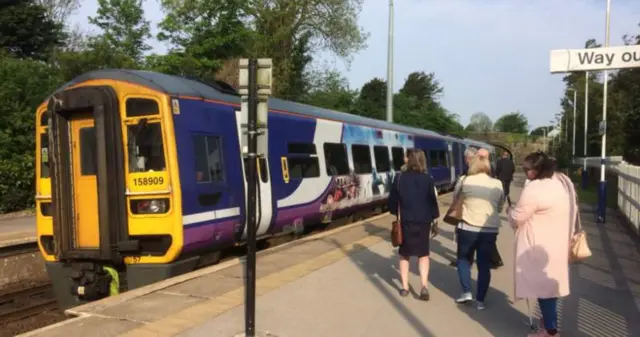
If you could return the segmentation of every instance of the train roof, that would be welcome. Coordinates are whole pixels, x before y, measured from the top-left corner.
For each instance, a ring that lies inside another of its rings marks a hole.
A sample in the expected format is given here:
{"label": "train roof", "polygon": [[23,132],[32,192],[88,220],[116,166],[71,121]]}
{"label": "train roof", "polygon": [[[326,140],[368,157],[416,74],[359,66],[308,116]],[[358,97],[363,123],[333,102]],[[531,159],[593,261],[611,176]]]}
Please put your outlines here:
{"label": "train roof", "polygon": [[[58,91],[64,90],[71,86],[90,80],[106,79],[129,82],[150,88],[172,96],[182,96],[193,97],[210,100],[224,101],[240,105],[240,98],[231,87],[223,83],[206,84],[197,80],[155,72],[147,71],[123,69],[104,69],[89,72],[81,75],[62,86]],[[379,120],[331,110],[270,97],[269,102],[270,109],[292,112],[311,117],[332,120],[390,130],[426,136],[443,138],[454,141],[460,141],[460,137],[449,135],[444,135],[433,131],[400,125]]]}

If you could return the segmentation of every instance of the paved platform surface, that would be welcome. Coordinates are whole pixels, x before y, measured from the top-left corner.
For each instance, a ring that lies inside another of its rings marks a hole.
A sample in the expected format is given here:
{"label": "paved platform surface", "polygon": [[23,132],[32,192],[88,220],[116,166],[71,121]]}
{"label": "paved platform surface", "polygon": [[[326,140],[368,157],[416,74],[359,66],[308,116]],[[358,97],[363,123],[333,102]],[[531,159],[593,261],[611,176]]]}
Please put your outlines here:
{"label": "paved platform surface", "polygon": [[3,219],[0,219],[0,246],[4,246],[13,244],[22,243],[26,241],[35,241],[36,235],[36,223],[35,216],[25,216],[23,217],[19,217]]}
{"label": "paved platform surface", "polygon": [[[391,217],[387,215],[362,223],[279,247],[258,256],[257,307],[257,328],[280,337],[429,336],[527,336],[527,302],[512,303],[513,275],[513,231],[506,226],[499,236],[498,245],[506,266],[494,271],[485,311],[479,312],[474,307],[456,305],[453,300],[461,292],[455,268],[447,266],[455,251],[451,227],[441,223],[442,233],[433,241],[430,279],[431,301],[421,302],[412,297],[402,298],[398,295],[399,278],[396,253],[387,240]],[[81,317],[29,334],[33,336],[198,336],[234,336],[244,328],[243,261],[230,261],[111,298],[70,310]],[[593,222],[594,216],[585,210],[583,217],[594,256],[585,263],[572,267],[572,294],[560,303],[562,336],[640,336],[640,255],[638,243],[630,238],[626,228],[616,223],[615,216],[609,216],[610,223],[599,227]],[[419,291],[417,271],[414,264],[411,283]],[[443,211],[450,202],[450,196],[440,199]],[[521,188],[514,185],[512,198],[516,201]]]}

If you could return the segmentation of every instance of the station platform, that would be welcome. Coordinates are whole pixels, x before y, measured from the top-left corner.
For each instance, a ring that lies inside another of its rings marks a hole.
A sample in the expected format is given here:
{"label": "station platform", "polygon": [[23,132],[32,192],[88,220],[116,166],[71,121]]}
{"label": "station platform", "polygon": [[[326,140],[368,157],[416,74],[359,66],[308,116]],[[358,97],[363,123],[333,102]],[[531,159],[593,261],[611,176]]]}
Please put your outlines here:
{"label": "station platform", "polygon": [[4,247],[12,245],[27,243],[36,241],[36,223],[35,216],[31,215],[26,215],[24,216],[10,217],[0,218],[0,247]]}
{"label": "station platform", "polygon": [[[416,300],[416,293],[403,299],[398,293],[397,254],[389,242],[389,230],[392,217],[386,214],[263,251],[258,254],[256,327],[258,331],[267,332],[279,337],[387,337],[442,336],[446,337],[525,336],[529,331],[526,301],[513,302],[513,230],[505,223],[497,242],[505,266],[492,272],[491,288],[486,301],[486,311],[477,311],[473,305],[456,305],[453,299],[461,293],[456,270],[448,264],[455,256],[452,227],[441,222],[441,233],[431,242],[430,302]],[[235,336],[244,330],[244,314],[243,259],[238,259],[200,270],[110,298],[71,309],[66,312],[79,317],[23,335],[49,337],[104,336]],[[559,312],[562,336],[640,336],[640,246],[611,213],[607,225],[596,225],[590,209],[583,212],[583,222],[594,255],[583,264],[573,266],[571,272],[572,294],[561,301]],[[420,289],[416,264],[412,261],[411,283],[416,292]],[[451,195],[440,198],[441,214],[450,205]],[[517,200],[521,187],[512,186],[512,199]]]}

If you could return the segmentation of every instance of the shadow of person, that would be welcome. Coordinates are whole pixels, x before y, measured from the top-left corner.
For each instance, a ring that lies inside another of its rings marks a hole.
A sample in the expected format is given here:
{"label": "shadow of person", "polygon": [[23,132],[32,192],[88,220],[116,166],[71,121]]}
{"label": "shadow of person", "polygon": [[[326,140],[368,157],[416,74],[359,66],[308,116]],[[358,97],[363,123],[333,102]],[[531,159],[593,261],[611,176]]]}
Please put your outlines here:
{"label": "shadow of person", "polygon": [[[529,299],[532,309],[536,307],[539,298],[547,298],[556,297],[560,292],[560,283],[548,275],[547,268],[549,264],[549,254],[544,246],[534,245],[518,256],[516,256],[515,269],[515,278],[514,280],[516,301],[520,299],[524,300]],[[536,315],[536,320],[542,320],[541,315]],[[537,328],[539,323],[534,323]],[[558,328],[560,323],[558,320]]]}

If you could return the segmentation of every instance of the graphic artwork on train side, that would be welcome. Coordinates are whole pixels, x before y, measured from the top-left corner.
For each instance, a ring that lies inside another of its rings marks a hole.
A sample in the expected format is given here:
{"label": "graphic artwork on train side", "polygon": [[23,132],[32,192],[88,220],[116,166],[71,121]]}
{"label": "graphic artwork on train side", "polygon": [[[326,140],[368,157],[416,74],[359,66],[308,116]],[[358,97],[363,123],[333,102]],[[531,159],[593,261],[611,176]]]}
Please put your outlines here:
{"label": "graphic artwork on train side", "polygon": [[[349,163],[349,171],[347,175],[337,176],[331,180],[329,189],[320,207],[320,211],[325,213],[387,198],[397,167],[392,167],[391,163],[392,149],[396,149],[396,159],[398,151],[414,147],[413,137],[405,134],[386,130],[378,130],[365,126],[345,124],[343,128],[342,144],[346,147],[347,151],[343,156],[354,159]],[[332,158],[326,159],[329,171],[337,172],[337,168],[333,163]]]}

